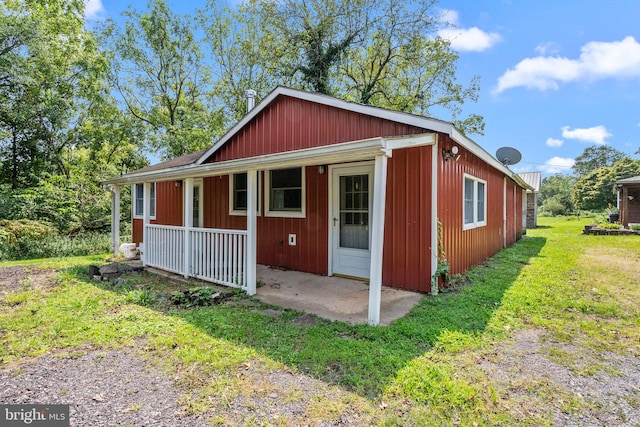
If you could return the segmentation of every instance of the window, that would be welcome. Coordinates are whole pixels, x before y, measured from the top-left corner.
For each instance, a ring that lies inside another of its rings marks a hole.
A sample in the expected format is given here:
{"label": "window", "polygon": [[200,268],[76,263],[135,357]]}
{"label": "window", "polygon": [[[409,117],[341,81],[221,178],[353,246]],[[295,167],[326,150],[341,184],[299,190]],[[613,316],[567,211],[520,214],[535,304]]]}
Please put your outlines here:
{"label": "window", "polygon": [[203,217],[203,212],[201,208],[202,192],[203,187],[202,180],[196,180],[193,187],[192,222],[192,227],[202,227]]}
{"label": "window", "polygon": [[[230,215],[246,215],[247,207],[247,196],[248,192],[247,173],[237,173],[230,176],[229,184],[230,184],[229,196]],[[258,185],[256,197],[257,199],[256,207],[258,215],[260,214],[260,174],[258,171]]]}
{"label": "window", "polygon": [[463,222],[463,229],[469,229],[486,225],[486,182],[477,178],[473,177],[469,175],[465,175],[464,179]]}
{"label": "window", "polygon": [[267,216],[276,216],[297,217],[301,218],[305,217],[305,176],[303,168],[286,169],[272,170],[267,173],[267,181],[266,202],[268,209]]}
{"label": "window", "polygon": [[[144,184],[139,183],[134,185],[133,189],[134,211],[134,218],[142,218],[144,214]],[[156,204],[155,185],[155,181],[150,184],[150,218],[155,220],[156,214]]]}

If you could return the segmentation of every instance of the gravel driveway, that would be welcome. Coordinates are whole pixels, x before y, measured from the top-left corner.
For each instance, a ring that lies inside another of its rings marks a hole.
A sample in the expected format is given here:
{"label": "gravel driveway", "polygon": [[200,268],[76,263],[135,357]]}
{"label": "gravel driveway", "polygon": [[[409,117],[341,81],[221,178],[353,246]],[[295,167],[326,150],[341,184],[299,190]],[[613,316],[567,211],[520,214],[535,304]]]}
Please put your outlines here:
{"label": "gravel driveway", "polygon": [[[378,404],[303,374],[280,370],[262,371],[251,367],[238,374],[251,392],[235,396],[222,404],[211,396],[213,410],[197,415],[186,413],[182,403],[188,395],[177,386],[180,382],[141,356],[141,345],[117,350],[86,348],[63,351],[33,359],[21,360],[18,364],[0,366],[0,404],[38,403],[43,404],[70,404],[71,426],[205,426],[215,422],[227,425],[242,425],[249,421],[259,425],[371,425],[371,408],[376,408]],[[574,348],[570,344],[553,342],[539,329],[526,329],[515,332],[512,340],[501,343],[489,357],[483,357],[476,363],[490,382],[500,390],[500,408],[524,423],[533,414],[550,414],[554,423],[561,426],[640,426],[640,358],[633,355],[591,354],[583,348]],[[55,271],[20,267],[0,268],[0,300],[8,293],[23,289],[47,288],[56,285]],[[324,401],[351,402],[335,410],[331,420],[321,421],[309,417],[310,407],[321,397]],[[565,412],[563,399],[576,399],[582,402],[582,409],[577,412]],[[573,366],[564,366],[553,359],[554,352],[572,356]],[[587,375],[576,371],[576,366],[602,366],[598,371]],[[376,412],[380,416],[385,417],[385,412]]]}

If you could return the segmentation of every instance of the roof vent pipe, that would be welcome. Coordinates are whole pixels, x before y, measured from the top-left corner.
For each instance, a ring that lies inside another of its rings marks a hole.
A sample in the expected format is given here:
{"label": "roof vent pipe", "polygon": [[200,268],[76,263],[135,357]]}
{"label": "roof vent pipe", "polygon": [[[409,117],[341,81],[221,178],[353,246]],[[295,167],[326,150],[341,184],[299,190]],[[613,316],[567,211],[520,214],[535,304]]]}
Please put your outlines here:
{"label": "roof vent pipe", "polygon": [[247,113],[249,112],[254,108],[255,104],[255,99],[257,95],[256,91],[250,89],[245,91],[245,96],[247,100]]}

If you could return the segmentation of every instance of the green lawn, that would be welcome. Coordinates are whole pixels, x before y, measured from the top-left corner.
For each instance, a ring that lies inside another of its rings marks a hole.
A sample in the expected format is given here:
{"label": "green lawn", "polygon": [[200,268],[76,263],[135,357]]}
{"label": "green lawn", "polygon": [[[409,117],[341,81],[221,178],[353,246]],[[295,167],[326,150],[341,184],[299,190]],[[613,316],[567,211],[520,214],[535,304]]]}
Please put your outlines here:
{"label": "green lawn", "polygon": [[[338,402],[334,396],[311,407],[305,422],[330,419],[342,408],[355,406],[370,423],[393,425],[419,424],[548,425],[560,391],[552,385],[524,381],[515,391],[482,370],[482,360],[497,360],[499,349],[511,345],[519,330],[542,330],[549,358],[586,376],[608,369],[604,360],[591,356],[607,352],[636,356],[640,355],[640,295],[637,264],[640,258],[640,236],[582,236],[581,231],[586,221],[540,218],[541,227],[530,231],[518,244],[497,254],[488,263],[459,278],[452,290],[425,299],[404,318],[387,327],[354,326],[338,322],[320,321],[315,327],[295,326],[290,320],[302,313],[288,311],[276,318],[261,314],[254,306],[225,304],[203,308],[179,309],[167,303],[166,295],[177,286],[150,274],[133,275],[115,288],[85,280],[87,264],[99,262],[99,257],[59,260],[42,266],[59,268],[59,286],[44,289],[26,284],[0,301],[0,367],[52,351],[71,352],[80,347],[115,348],[133,346],[144,348],[143,355],[179,377],[179,383],[191,391],[189,399],[181,403],[191,411],[206,411],[217,405],[205,397],[215,395],[227,401],[244,392],[247,385],[236,377],[237,367],[250,364],[264,370],[287,369],[309,375],[345,390]],[[565,394],[560,407],[568,413],[582,410],[587,404],[577,396]],[[529,398],[526,415],[512,409],[522,396]],[[558,343],[570,344],[572,352],[558,350]],[[575,357],[574,349],[590,357]]]}

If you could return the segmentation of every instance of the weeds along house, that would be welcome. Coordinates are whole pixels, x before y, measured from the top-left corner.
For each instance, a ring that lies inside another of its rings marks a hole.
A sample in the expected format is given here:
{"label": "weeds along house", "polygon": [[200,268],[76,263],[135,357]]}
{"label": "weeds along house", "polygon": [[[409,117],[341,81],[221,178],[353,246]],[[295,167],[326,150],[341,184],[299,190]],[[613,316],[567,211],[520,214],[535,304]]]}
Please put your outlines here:
{"label": "weeds along house", "polygon": [[241,288],[251,295],[256,293],[256,263],[324,275],[342,275],[370,280],[369,323],[379,323],[381,284],[421,292],[436,291],[434,277],[447,262],[452,274],[461,273],[517,241],[524,234],[523,205],[529,185],[449,123],[425,117],[368,106],[278,86],[210,148],[105,181],[113,193],[112,231],[114,252],[119,247],[119,194],[122,185],[132,185],[133,241],[141,246],[145,265],[221,284]]}

